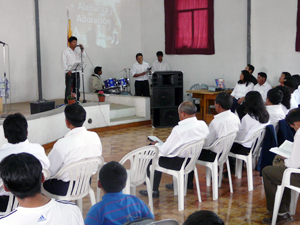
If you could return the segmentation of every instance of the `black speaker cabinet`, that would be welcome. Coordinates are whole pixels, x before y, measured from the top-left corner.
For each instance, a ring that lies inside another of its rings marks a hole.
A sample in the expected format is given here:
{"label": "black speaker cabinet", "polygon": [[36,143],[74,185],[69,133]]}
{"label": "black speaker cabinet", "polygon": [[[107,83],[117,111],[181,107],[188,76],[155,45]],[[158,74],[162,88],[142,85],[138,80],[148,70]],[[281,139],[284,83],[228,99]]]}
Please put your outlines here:
{"label": "black speaker cabinet", "polygon": [[38,102],[31,102],[30,105],[31,114],[34,114],[47,111],[51,110],[55,108],[55,101],[46,101],[40,102],[36,101]]}
{"label": "black speaker cabinet", "polygon": [[175,107],[161,108],[157,108],[153,109],[153,126],[156,127],[165,127],[176,126],[178,123],[179,121],[178,108],[177,106]]}
{"label": "black speaker cabinet", "polygon": [[152,85],[153,87],[158,86],[183,86],[183,73],[180,71],[157,71],[153,73],[152,78]]}

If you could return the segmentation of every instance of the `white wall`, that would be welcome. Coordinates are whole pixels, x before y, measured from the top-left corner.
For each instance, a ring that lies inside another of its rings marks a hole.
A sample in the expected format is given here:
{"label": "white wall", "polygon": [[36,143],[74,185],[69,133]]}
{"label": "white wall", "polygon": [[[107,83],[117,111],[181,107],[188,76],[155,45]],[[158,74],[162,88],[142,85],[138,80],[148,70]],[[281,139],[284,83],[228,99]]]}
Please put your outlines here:
{"label": "white wall", "polygon": [[[214,84],[214,79],[224,76],[227,87],[233,87],[239,76],[241,70],[245,68],[246,64],[246,16],[247,8],[246,1],[234,0],[214,0],[214,7],[215,55],[165,55],[164,58],[170,65],[173,70],[180,70],[184,72],[184,90],[188,90],[194,83],[206,83],[212,85]],[[141,12],[143,12],[142,21],[142,47],[145,61],[152,63],[156,58],[155,53],[159,50],[165,51],[164,16],[164,1],[160,0],[142,0]]]}
{"label": "white wall", "polygon": [[278,81],[279,77],[283,71],[287,71],[293,74],[300,74],[300,53],[295,51],[296,26],[297,12],[297,0],[263,0],[265,1],[256,0],[252,2],[252,64],[256,67],[255,71],[256,73],[262,71],[267,73],[269,82],[274,86],[279,85]]}

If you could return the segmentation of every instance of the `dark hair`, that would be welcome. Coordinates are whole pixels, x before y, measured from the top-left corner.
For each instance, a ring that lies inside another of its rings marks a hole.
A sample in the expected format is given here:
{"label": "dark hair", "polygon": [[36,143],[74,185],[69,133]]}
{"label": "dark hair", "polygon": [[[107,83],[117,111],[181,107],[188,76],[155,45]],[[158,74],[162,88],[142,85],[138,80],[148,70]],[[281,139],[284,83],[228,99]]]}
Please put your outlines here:
{"label": "dark hair", "polygon": [[260,93],[256,91],[251,91],[247,93],[245,97],[245,112],[249,114],[251,117],[255,119],[261,123],[267,123],[269,120],[269,114],[267,111],[263,101],[262,97]]}
{"label": "dark hair", "polygon": [[290,110],[290,111],[286,117],[286,120],[288,124],[293,125],[294,125],[295,122],[300,122],[300,108],[298,108],[294,109]]}
{"label": "dark hair", "polygon": [[253,74],[255,67],[253,65],[249,64],[247,64],[247,65],[250,71],[251,70]]}
{"label": "dark hair", "polygon": [[299,84],[298,83],[297,79],[293,77],[288,77],[290,78],[285,79],[284,84],[283,82],[284,86],[286,86],[291,94],[297,89]]}
{"label": "dark hair", "polygon": [[113,161],[106,163],[101,169],[99,174],[99,178],[102,188],[108,193],[113,193],[120,192],[125,187],[127,178],[127,174],[126,170],[120,163],[115,161]]}
{"label": "dark hair", "polygon": [[26,153],[21,153],[19,154],[12,154],[3,159],[0,164],[0,176],[2,179],[4,184],[9,190],[12,194],[21,199],[28,197],[32,197],[41,192],[42,168],[40,161],[30,154]]}
{"label": "dark hair", "polygon": [[267,79],[267,74],[263,72],[259,72],[258,75],[263,78],[265,78],[266,81]]}
{"label": "dark hair", "polygon": [[245,83],[246,85],[247,87],[249,83],[253,83],[254,85],[258,83],[257,82],[256,78],[252,75],[246,70],[242,70],[241,73],[243,74],[244,78],[243,80],[239,80],[238,83],[241,84]]}
{"label": "dark hair", "polygon": [[75,36],[71,36],[70,38],[69,36],[68,42],[70,43],[75,40],[77,41],[77,38]]}
{"label": "dark hair", "polygon": [[281,73],[285,75],[285,80],[290,77],[291,77],[291,74],[288,72],[283,72]]}
{"label": "dark hair", "polygon": [[296,79],[298,83],[298,87],[300,84],[300,75],[298,74],[293,75],[291,76]]}
{"label": "dark hair", "polygon": [[136,56],[136,60],[138,56],[142,56],[143,58],[143,54],[141,53],[137,53]]}
{"label": "dark hair", "polygon": [[197,211],[188,216],[188,217],[183,224],[184,225],[224,225],[224,223],[222,219],[217,216],[217,214],[211,211],[207,210],[199,210],[201,211]]}
{"label": "dark hair", "polygon": [[281,104],[285,106],[288,109],[290,109],[290,104],[291,94],[288,89],[287,87],[283,86],[277,86],[276,88],[282,91],[283,95],[283,100],[282,98]]}
{"label": "dark hair", "polygon": [[71,104],[66,106],[64,111],[66,119],[74,126],[77,127],[81,127],[83,124],[86,118],[86,112],[84,108],[80,105],[76,104]]}
{"label": "dark hair", "polygon": [[4,120],[3,124],[4,134],[7,139],[9,143],[14,144],[21,143],[19,142],[24,142],[27,138],[27,132],[28,126],[26,118],[21,114],[20,113],[16,113],[11,115],[10,115]]}
{"label": "dark hair", "polygon": [[158,51],[156,54],[156,56],[163,56],[163,52],[162,51]]}
{"label": "dark hair", "polygon": [[194,103],[189,101],[184,101],[186,102],[182,102],[179,106],[178,109],[180,112],[184,112],[189,115],[192,115],[196,113],[197,112],[197,108]]}
{"label": "dark hair", "polygon": [[267,93],[267,97],[269,100],[273,105],[277,105],[281,103],[283,98],[283,94],[282,91],[276,88],[272,88],[274,89],[270,89]]}
{"label": "dark hair", "polygon": [[96,68],[95,66],[94,73],[97,74],[102,70],[102,67],[97,66]]}
{"label": "dark hair", "polygon": [[220,105],[223,109],[227,110],[231,109],[233,102],[233,100],[231,96],[226,92],[222,92],[218,93],[216,97],[215,102]]}

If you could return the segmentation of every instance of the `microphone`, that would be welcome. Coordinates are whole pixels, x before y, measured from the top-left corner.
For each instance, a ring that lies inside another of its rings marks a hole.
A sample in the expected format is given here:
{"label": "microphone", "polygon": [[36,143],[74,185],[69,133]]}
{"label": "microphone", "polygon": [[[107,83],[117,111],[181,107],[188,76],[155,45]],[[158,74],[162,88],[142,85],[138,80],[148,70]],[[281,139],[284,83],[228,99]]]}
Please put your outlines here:
{"label": "microphone", "polygon": [[6,45],[6,43],[5,43],[1,41],[0,40],[0,44]]}
{"label": "microphone", "polygon": [[[76,45],[76,47],[79,47],[82,49],[84,49],[84,47],[81,47],[79,46],[81,45]],[[1,42],[0,41],[0,43],[1,43]]]}

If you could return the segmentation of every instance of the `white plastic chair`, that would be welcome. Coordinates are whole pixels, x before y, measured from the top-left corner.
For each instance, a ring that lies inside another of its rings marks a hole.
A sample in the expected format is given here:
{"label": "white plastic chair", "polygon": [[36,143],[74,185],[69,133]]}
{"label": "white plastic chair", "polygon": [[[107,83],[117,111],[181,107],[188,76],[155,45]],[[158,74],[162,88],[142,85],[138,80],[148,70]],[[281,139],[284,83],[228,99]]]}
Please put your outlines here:
{"label": "white plastic chair", "polygon": [[[230,190],[231,193],[233,193],[232,183],[231,176],[230,167],[228,159],[228,155],[232,146],[237,133],[235,132],[228,134],[228,135],[218,139],[210,146],[206,147],[202,147],[205,149],[210,150],[218,149],[218,152],[215,158],[214,162],[210,162],[201,160],[197,160],[197,164],[203,165],[207,167],[206,170],[206,185],[209,186],[211,185],[211,179],[212,177],[213,195],[213,200],[217,200],[218,198],[218,187],[221,187],[223,171],[223,164],[226,162],[228,174]],[[218,166],[220,166],[219,177],[219,186],[218,183]],[[196,166],[194,170],[197,170]]]}
{"label": "white plastic chair", "polygon": [[81,160],[67,165],[61,168],[54,177],[49,178],[52,179],[57,179],[66,173],[69,175],[70,179],[68,190],[66,196],[55,195],[48,192],[42,187],[42,193],[43,193],[51,198],[54,198],[60,200],[67,200],[72,201],[74,199],[82,212],[82,198],[89,194],[92,206],[96,203],[96,200],[94,192],[90,185],[90,180],[92,175],[103,165],[104,161],[103,157],[97,157],[91,158]]}
{"label": "white plastic chair", "polygon": [[253,140],[253,143],[250,150],[249,154],[247,155],[236,154],[231,152],[230,151],[229,156],[236,158],[236,165],[235,176],[239,179],[243,178],[242,177],[242,161],[245,161],[247,168],[247,173],[248,191],[253,191],[253,157],[256,156],[256,155],[259,150],[261,146],[261,143],[263,140],[265,132],[265,127],[257,131],[250,137],[247,140],[243,141],[234,141],[237,143],[242,144],[249,141]]}
{"label": "white plastic chair", "polygon": [[[6,215],[7,214],[17,207],[18,205],[18,201],[16,197],[15,199],[15,196],[10,192],[8,192],[9,201],[8,202],[7,207],[5,212],[0,212],[0,216]],[[3,188],[3,182],[1,178],[0,181],[0,188]]]}
{"label": "white plastic chair", "polygon": [[300,169],[291,168],[287,168],[284,172],[281,185],[278,185],[275,197],[272,220],[272,225],[275,225],[276,223],[277,218],[279,209],[281,202],[283,193],[285,189],[286,188],[292,189],[291,190],[291,197],[290,210],[290,214],[293,215],[295,214],[298,197],[300,191],[300,187],[294,186],[290,184],[291,176],[292,173],[295,173],[300,174]]}
{"label": "white plastic chair", "polygon": [[[150,171],[152,172],[155,170],[168,174],[173,176],[174,191],[174,195],[178,195],[178,210],[183,212],[184,208],[184,196],[186,192],[188,174],[194,170],[197,190],[198,197],[198,201],[201,202],[200,188],[197,170],[195,170],[197,160],[202,150],[203,142],[204,144],[204,139],[200,139],[202,140],[192,142],[181,147],[181,150],[175,155],[169,155],[170,158],[178,156],[185,155],[185,158],[179,171],[169,169],[159,166],[158,162],[159,158],[153,161],[152,167]],[[186,161],[190,158],[189,162]]]}
{"label": "white plastic chair", "polygon": [[162,220],[150,223],[149,225],[179,225],[178,221],[177,220],[169,219],[165,219],[167,220]]}
{"label": "white plastic chair", "polygon": [[[192,97],[192,93],[187,93],[187,100],[194,103],[194,105],[196,101],[199,100],[199,103],[201,99],[199,98],[194,98]],[[201,89],[201,85],[199,83],[192,85],[190,88],[190,90],[199,90]]]}
{"label": "white plastic chair", "polygon": [[124,164],[125,162],[129,160],[130,162],[130,172],[128,173],[129,177],[128,178],[130,182],[130,194],[135,195],[136,195],[136,187],[146,181],[150,209],[153,214],[153,207],[152,191],[153,181],[153,177],[154,173],[150,171],[150,180],[145,178],[147,178],[147,168],[151,160],[158,156],[159,149],[155,146],[154,145],[150,145],[132,151],[126,155],[120,160],[120,164]]}

